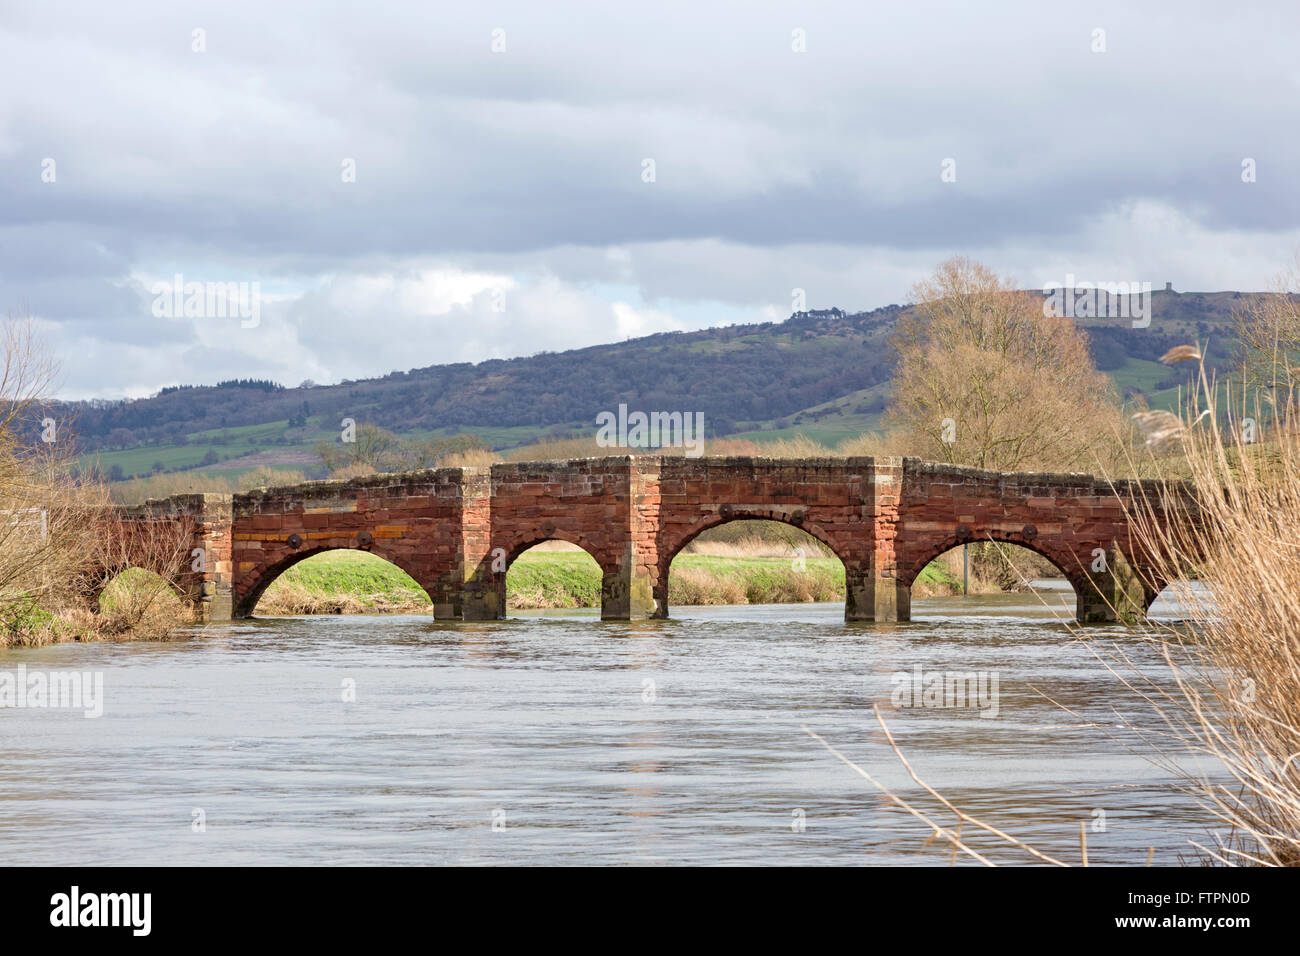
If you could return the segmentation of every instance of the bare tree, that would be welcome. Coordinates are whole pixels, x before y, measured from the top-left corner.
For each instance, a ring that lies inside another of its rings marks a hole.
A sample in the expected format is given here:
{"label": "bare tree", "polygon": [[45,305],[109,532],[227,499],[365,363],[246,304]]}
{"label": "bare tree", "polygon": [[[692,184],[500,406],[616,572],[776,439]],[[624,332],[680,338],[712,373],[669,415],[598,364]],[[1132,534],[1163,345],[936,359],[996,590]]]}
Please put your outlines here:
{"label": "bare tree", "polygon": [[74,468],[74,450],[68,435],[54,419],[35,420],[57,375],[57,367],[30,319],[11,316],[0,325],[0,626],[11,629],[17,620],[29,618],[36,607],[45,610],[72,600],[76,583],[92,560],[96,534],[90,518],[105,508],[106,496],[101,485],[81,481]]}
{"label": "bare tree", "polygon": [[[57,365],[30,318],[11,316],[0,325],[0,643],[50,639],[57,620],[81,636],[89,632],[159,632],[177,621],[178,602],[161,614],[162,596],[177,590],[184,581],[191,529],[183,515],[143,515],[140,520],[126,519],[111,507],[104,483],[79,471],[69,421],[55,419],[46,404],[57,377]],[[122,592],[112,614],[88,615],[110,577],[127,567],[145,568],[154,574],[137,576]]]}
{"label": "bare tree", "polygon": [[1279,418],[1286,418],[1286,411],[1296,400],[1296,380],[1300,375],[1300,258],[1297,263],[1274,279],[1274,294],[1249,295],[1233,316],[1243,379],[1248,389],[1261,394],[1266,410],[1270,407]]}
{"label": "bare tree", "polygon": [[885,420],[905,433],[910,450],[925,457],[992,470],[1104,470],[1118,459],[1128,430],[1111,382],[1093,366],[1085,333],[1069,319],[1045,315],[1042,300],[969,258],[955,257],[940,264],[932,277],[914,286],[915,305],[901,321],[894,341],[899,355],[892,402]]}

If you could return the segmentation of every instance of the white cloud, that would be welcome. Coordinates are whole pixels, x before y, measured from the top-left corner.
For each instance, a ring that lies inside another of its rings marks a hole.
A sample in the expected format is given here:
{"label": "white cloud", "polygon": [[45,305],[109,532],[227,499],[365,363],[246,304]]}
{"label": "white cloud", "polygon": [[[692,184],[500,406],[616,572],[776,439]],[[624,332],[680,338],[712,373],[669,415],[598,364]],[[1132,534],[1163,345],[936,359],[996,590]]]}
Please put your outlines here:
{"label": "white cloud", "polygon": [[685,329],[684,325],[669,313],[653,309],[637,309],[624,302],[615,302],[612,306],[618,334],[626,338],[642,336],[659,332]]}
{"label": "white cloud", "polygon": [[[377,14],[301,0],[158,10],[85,1],[0,9],[0,83],[24,94],[0,99],[0,171],[7,187],[0,217],[0,306],[26,306],[46,319],[65,357],[68,396],[133,394],[170,383],[248,376],[329,381],[448,361],[471,361],[596,344],[667,329],[786,317],[794,287],[806,290],[809,307],[870,308],[905,299],[911,284],[952,253],[973,255],[1033,286],[1067,274],[1171,281],[1180,289],[1263,288],[1300,246],[1300,130],[1288,122],[1296,92],[1293,4],[1279,0],[1240,9],[1195,2],[1178,18],[1139,5],[1013,2],[993,14],[972,4],[923,0],[891,9],[887,25],[867,6],[753,2],[734,8],[664,0],[650,7],[501,2],[490,25],[477,13],[409,1]],[[258,330],[149,315],[149,277],[173,275],[262,282],[264,313]],[[505,25],[507,53],[490,53],[490,26]],[[1092,28],[1106,25],[1107,53],[1089,52]],[[1242,157],[1258,161],[1258,183],[1240,182]],[[207,53],[190,50],[193,26],[207,29]],[[42,158],[58,160],[57,182],[40,181]],[[939,163],[956,158],[958,181],[941,183]],[[792,27],[806,30],[807,53],[791,51]],[[645,157],[657,162],[656,183],[639,178]],[[341,179],[343,159],[356,159],[356,183]]]}

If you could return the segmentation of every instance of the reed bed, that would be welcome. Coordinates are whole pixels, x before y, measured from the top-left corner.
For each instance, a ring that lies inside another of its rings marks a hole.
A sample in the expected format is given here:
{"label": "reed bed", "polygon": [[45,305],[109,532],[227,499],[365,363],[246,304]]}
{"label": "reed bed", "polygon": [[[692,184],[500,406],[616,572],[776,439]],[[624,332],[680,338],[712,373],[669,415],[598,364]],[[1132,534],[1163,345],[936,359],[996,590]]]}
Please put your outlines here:
{"label": "reed bed", "polygon": [[[1142,543],[1157,556],[1156,576],[1170,585],[1185,610],[1185,625],[1148,624],[1145,632],[1173,673],[1177,690],[1166,694],[1155,681],[1126,676],[1126,684],[1145,697],[1162,717],[1167,732],[1147,740],[1155,759],[1179,774],[1185,787],[1220,824],[1226,836],[1197,845],[1204,857],[1225,864],[1300,865],[1300,433],[1294,426],[1295,408],[1252,405],[1243,394],[1221,415],[1217,383],[1208,379],[1202,363],[1199,389],[1186,403],[1178,436],[1199,520],[1172,524],[1160,520],[1161,501],[1146,502],[1139,516]],[[1160,497],[1169,498],[1179,490],[1170,484]],[[1183,358],[1201,358],[1194,349]],[[1273,394],[1295,394],[1287,387]]]}

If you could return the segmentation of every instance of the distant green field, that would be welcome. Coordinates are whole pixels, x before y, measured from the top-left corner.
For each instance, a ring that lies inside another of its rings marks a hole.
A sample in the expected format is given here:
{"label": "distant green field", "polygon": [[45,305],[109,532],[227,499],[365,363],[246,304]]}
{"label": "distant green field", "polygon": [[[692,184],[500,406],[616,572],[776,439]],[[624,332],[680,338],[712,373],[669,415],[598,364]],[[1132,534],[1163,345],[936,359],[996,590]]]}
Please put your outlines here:
{"label": "distant green field", "polygon": [[[93,452],[81,456],[80,461],[84,468],[96,463],[106,475],[117,464],[125,476],[149,475],[157,462],[166,470],[182,469],[195,475],[212,474],[234,479],[251,468],[227,466],[226,462],[258,452],[288,451],[313,454],[319,441],[338,441],[341,431],[318,416],[308,420],[307,426],[290,430],[291,441],[279,443],[288,428],[287,420],[247,426],[204,430],[188,435],[186,445],[170,444]],[[593,421],[588,427],[581,423],[568,423],[542,428],[530,426],[469,428],[449,427],[430,430],[415,430],[401,434],[406,440],[429,440],[460,435],[475,435],[492,447],[500,449],[515,447],[536,439],[580,433],[586,428],[594,436],[595,426]],[[282,470],[306,470],[310,467],[299,464],[270,464],[271,468]],[[220,459],[216,464],[198,467],[210,450]]]}
{"label": "distant green field", "polygon": [[[1179,412],[1199,386],[1172,387],[1158,390],[1155,385],[1169,378],[1175,369],[1157,362],[1129,359],[1122,367],[1109,373],[1121,390],[1128,387],[1136,387],[1142,391],[1150,409]],[[1218,412],[1224,413],[1231,404],[1235,407],[1240,405],[1242,400],[1238,377],[1235,383],[1233,376],[1224,376],[1218,380]],[[1186,370],[1190,379],[1193,368],[1193,362],[1179,367]],[[1267,419],[1266,413],[1262,418]]]}
{"label": "distant green field", "polygon": [[[125,476],[146,475],[152,472],[155,463],[161,463],[164,469],[195,469],[209,451],[209,446],[166,446],[91,453],[80,457],[84,468],[96,463],[106,475],[114,465],[120,466]],[[255,451],[292,450],[311,452],[313,445],[299,445],[245,446],[210,446],[222,460],[241,457]],[[218,473],[228,477],[251,470],[243,467],[225,467],[219,462],[192,473]],[[303,465],[271,465],[282,469],[301,470]]]}
{"label": "distant green field", "polygon": [[291,450],[310,453],[318,441],[327,434],[313,421],[304,429],[296,429],[297,439],[287,444],[279,444],[278,440],[287,428],[287,420],[250,426],[202,431],[187,436],[187,443],[140,447],[118,450],[93,452],[80,457],[84,466],[97,463],[105,474],[115,465],[120,466],[124,475],[148,475],[159,462],[166,470],[195,468],[210,451],[219,457],[219,462],[202,470],[230,476],[248,470],[243,468],[223,468],[221,463],[259,451]]}
{"label": "distant green field", "polygon": [[[187,436],[192,443],[218,443],[223,439],[227,439],[231,445],[241,445],[268,444],[274,442],[289,427],[286,419],[254,425],[204,430],[192,433]],[[302,441],[315,441],[327,435],[318,416],[308,420],[308,425],[302,430],[313,434],[305,435]]]}
{"label": "distant green field", "polygon": [[844,440],[858,437],[864,433],[879,431],[881,415],[832,416],[820,421],[778,428],[750,430],[729,434],[727,438],[747,439],[760,443],[775,442],[783,439],[792,440],[802,435],[818,443],[832,448]]}
{"label": "distant green field", "polygon": [[752,440],[760,443],[793,439],[801,435],[832,448],[846,439],[856,438],[867,432],[879,431],[883,415],[877,412],[861,413],[853,410],[864,404],[879,405],[881,397],[887,395],[888,385],[855,391],[827,402],[812,406],[778,420],[766,422],[742,423],[742,429],[725,437]]}
{"label": "distant green field", "polygon": [[1135,387],[1149,395],[1158,383],[1170,377],[1171,368],[1158,362],[1129,358],[1121,367],[1108,373],[1120,389]]}

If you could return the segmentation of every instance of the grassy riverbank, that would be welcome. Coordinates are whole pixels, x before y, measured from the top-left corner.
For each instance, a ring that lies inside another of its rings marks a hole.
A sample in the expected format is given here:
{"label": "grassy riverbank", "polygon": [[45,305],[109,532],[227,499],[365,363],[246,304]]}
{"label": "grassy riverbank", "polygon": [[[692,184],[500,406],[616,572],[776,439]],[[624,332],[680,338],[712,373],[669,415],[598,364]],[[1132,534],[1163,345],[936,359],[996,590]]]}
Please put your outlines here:
{"label": "grassy riverbank", "polygon": [[[825,602],[844,601],[844,571],[838,559],[820,556],[794,558],[768,544],[711,542],[702,545],[704,553],[683,553],[672,563],[669,584],[669,606]],[[399,568],[374,555],[358,551],[334,551],[318,555],[289,569],[268,588],[256,610],[262,615],[429,613],[432,605],[423,590]],[[103,593],[98,614],[85,609],[66,609],[56,614],[32,606],[14,611],[0,625],[0,646],[32,646],[73,641],[159,639],[184,631],[188,613],[163,578],[134,568],[115,579]],[[595,561],[583,551],[537,548],[516,558],[507,579],[507,603],[512,610],[600,607],[601,572]],[[928,566],[912,587],[915,598],[960,593],[961,579],[941,560]],[[998,590],[977,581],[979,592]]]}
{"label": "grassy riverbank", "polygon": [[8,647],[35,647],[59,643],[103,641],[161,640],[181,631],[191,620],[190,614],[166,580],[140,568],[131,568],[114,578],[101,594],[97,612],[86,606],[61,608],[56,612],[50,612],[32,603],[21,606],[11,606],[0,620],[0,649]]}
{"label": "grassy riverbank", "polygon": [[[669,606],[843,601],[844,597],[844,571],[838,559],[821,557],[803,558],[701,554],[682,554],[673,562],[669,583]],[[365,552],[339,551],[326,553],[294,566],[269,587],[257,609],[262,614],[349,613],[417,613],[429,610],[429,600],[421,588],[397,567]],[[512,566],[507,579],[507,603],[513,609],[599,607],[601,575],[597,563],[584,552],[534,550],[521,555]],[[917,596],[958,593],[961,581],[937,563],[929,565],[913,589]]]}

